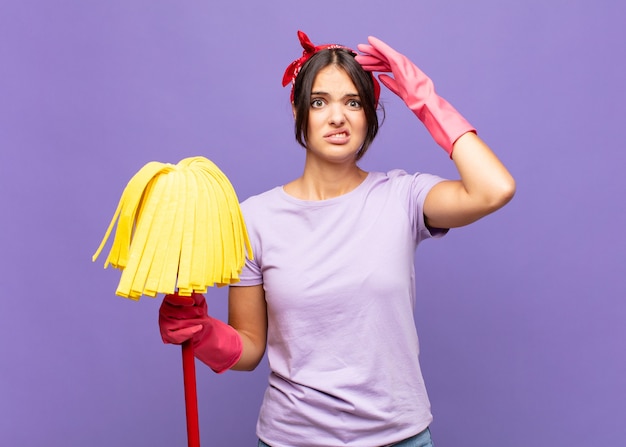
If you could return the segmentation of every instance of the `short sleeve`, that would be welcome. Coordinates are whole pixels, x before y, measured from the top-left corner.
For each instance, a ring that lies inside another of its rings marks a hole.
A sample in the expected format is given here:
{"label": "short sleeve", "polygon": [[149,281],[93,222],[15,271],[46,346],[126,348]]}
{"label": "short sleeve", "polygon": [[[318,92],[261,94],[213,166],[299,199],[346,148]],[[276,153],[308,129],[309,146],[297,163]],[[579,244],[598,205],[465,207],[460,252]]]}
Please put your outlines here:
{"label": "short sleeve", "polygon": [[402,170],[391,170],[387,174],[400,199],[406,208],[411,224],[413,231],[413,236],[417,244],[424,239],[441,237],[448,233],[448,229],[431,228],[426,225],[424,213],[424,203],[426,198],[433,186],[447,179],[431,174],[423,173],[416,173],[410,174]]}
{"label": "short sleeve", "polygon": [[241,203],[241,208],[250,241],[253,255],[253,259],[247,258],[240,274],[240,281],[230,285],[235,286],[250,286],[262,284],[263,280],[261,265],[262,254],[261,247],[261,243],[257,226],[255,225],[255,221],[262,217],[253,211],[254,207],[251,200],[249,199]]}

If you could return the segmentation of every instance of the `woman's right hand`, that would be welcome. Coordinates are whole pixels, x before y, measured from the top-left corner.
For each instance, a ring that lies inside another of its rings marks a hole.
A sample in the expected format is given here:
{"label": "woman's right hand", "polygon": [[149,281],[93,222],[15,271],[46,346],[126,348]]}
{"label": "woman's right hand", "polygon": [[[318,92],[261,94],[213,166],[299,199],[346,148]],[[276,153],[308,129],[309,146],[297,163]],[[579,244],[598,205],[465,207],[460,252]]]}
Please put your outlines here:
{"label": "woman's right hand", "polygon": [[161,335],[164,343],[179,344],[191,339],[193,343],[195,357],[202,361],[217,373],[221,373],[233,367],[239,360],[242,354],[243,348],[241,337],[234,328],[218,319],[209,316],[207,303],[203,295],[198,293],[193,293],[189,298],[176,294],[166,295],[159,312],[159,324]]}
{"label": "woman's right hand", "polygon": [[166,295],[161,305],[159,312],[159,326],[162,339],[164,343],[181,344],[190,339],[197,341],[201,340],[212,322],[208,314],[208,307],[205,299],[203,295],[198,293],[194,293],[190,296],[181,296],[176,293]]}

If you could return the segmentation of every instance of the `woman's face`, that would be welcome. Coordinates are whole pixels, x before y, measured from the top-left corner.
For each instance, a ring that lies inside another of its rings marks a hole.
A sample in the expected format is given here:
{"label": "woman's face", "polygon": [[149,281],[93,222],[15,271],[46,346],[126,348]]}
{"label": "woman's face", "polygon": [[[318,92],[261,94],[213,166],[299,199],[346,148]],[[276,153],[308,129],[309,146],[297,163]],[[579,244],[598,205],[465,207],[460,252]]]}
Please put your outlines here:
{"label": "woman's face", "polygon": [[356,154],[363,144],[367,130],[366,119],[356,87],[350,78],[344,70],[334,65],[329,65],[318,72],[312,87],[311,100],[309,108],[307,149],[310,155],[323,158],[328,161],[338,163],[347,161],[354,162]]}

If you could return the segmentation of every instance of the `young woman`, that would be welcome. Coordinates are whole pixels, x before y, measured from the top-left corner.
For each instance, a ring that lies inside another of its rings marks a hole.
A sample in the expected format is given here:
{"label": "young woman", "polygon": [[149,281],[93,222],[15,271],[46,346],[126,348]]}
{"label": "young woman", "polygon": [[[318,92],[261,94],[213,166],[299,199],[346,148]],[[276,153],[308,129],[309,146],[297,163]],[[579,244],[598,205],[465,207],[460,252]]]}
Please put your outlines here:
{"label": "young woman", "polygon": [[[229,288],[229,325],[208,316],[203,295],[195,294],[192,301],[175,295],[166,297],[160,310],[160,326],[164,342],[179,343],[193,337],[196,355],[215,371],[255,369],[267,349],[271,372],[257,426],[260,446],[285,447],[328,446],[432,446],[428,427],[432,418],[418,359],[419,348],[413,313],[415,294],[414,252],[421,240],[444,235],[448,229],[469,224],[507,204],[516,190],[513,178],[471,126],[451,105],[435,93],[431,80],[410,61],[374,36],[358,48],[362,55],[339,45],[315,46],[300,32],[303,55],[288,67],[282,83],[291,84],[296,140],[306,149],[303,174],[291,182],[250,198],[241,204],[255,254],[242,271],[240,283]],[[461,179],[452,181],[424,173],[409,174],[399,169],[388,172],[366,172],[357,165],[378,132],[377,104],[380,87],[372,72],[380,72],[379,81],[402,98],[456,165]]]}

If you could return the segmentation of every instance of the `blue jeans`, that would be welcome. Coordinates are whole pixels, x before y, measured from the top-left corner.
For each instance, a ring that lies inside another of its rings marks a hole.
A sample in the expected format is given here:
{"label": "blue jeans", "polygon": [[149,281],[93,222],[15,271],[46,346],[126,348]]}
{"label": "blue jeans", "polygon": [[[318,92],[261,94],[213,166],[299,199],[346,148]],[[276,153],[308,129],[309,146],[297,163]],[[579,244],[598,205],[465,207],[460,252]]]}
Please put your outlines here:
{"label": "blue jeans", "polygon": [[[434,444],[431,438],[430,431],[427,427],[427,429],[412,437],[399,442],[388,447],[434,447]],[[258,441],[258,447],[270,447],[269,445],[260,440]]]}

